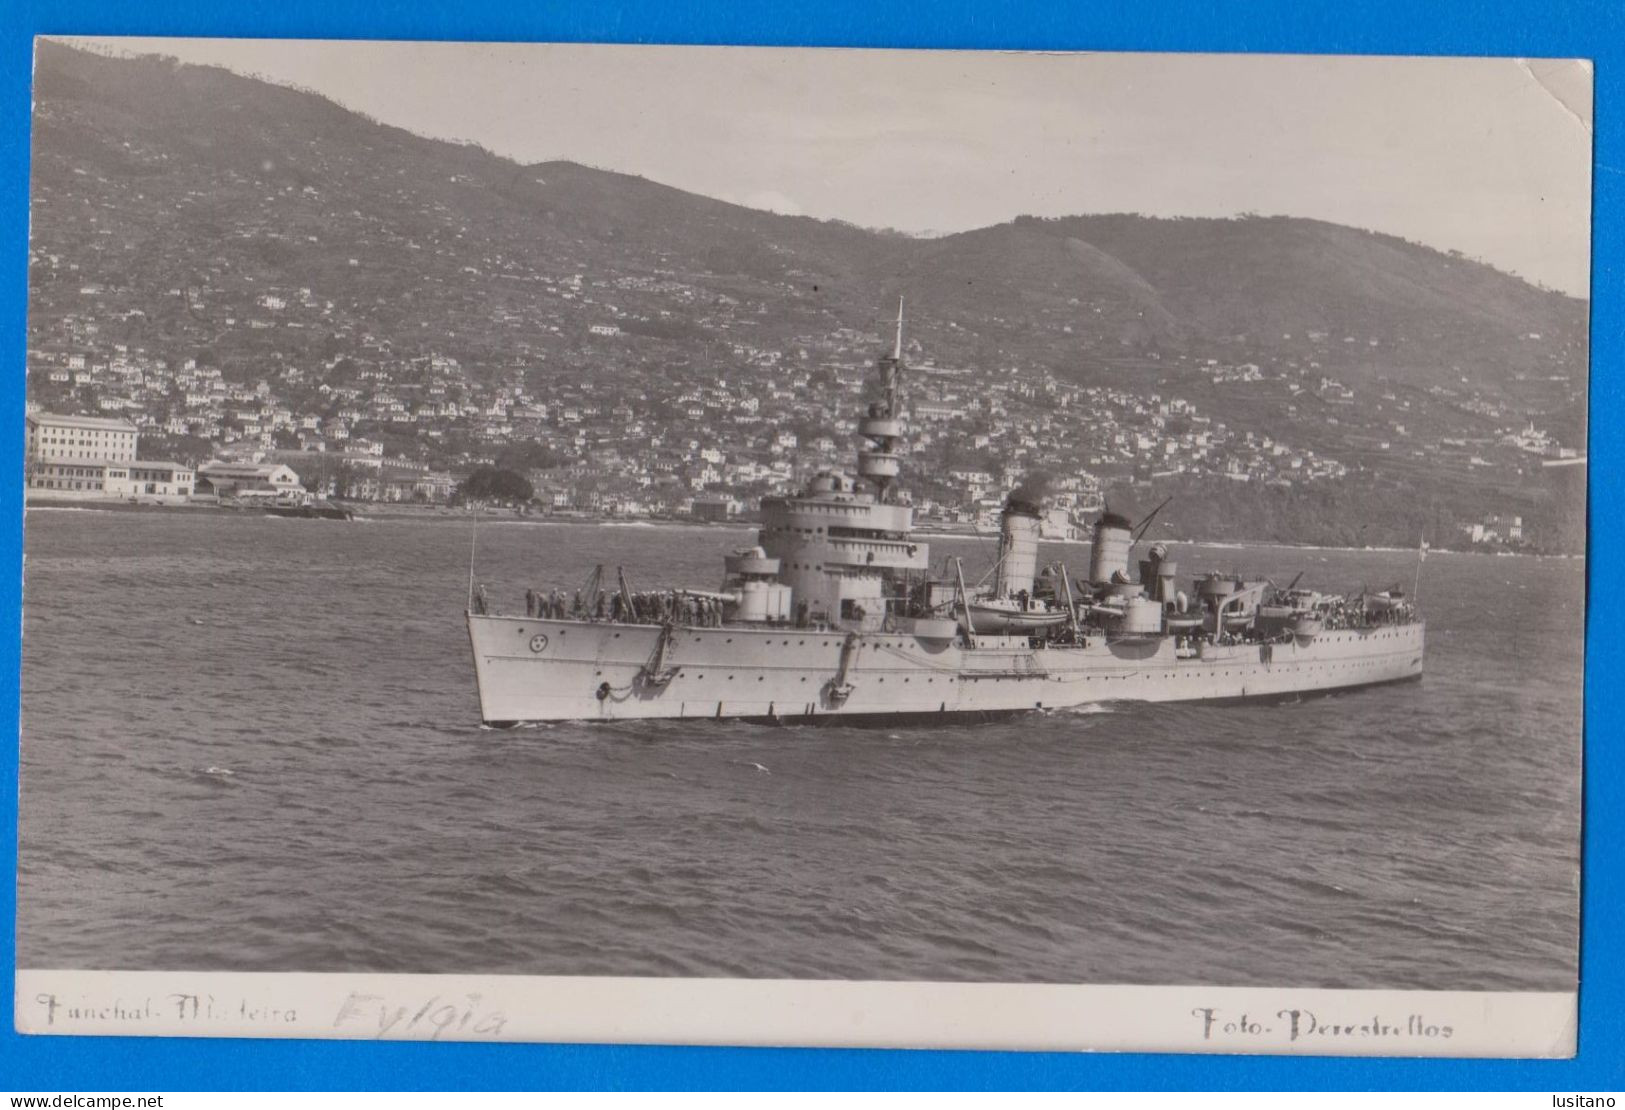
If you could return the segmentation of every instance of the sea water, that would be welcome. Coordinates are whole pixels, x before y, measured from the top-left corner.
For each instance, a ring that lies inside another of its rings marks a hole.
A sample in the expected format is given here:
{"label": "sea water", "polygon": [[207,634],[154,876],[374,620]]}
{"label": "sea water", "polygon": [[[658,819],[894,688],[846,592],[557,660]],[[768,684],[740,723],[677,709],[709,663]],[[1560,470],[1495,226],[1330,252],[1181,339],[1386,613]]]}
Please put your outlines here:
{"label": "sea water", "polygon": [[[624,566],[632,589],[718,585],[724,552],[752,541],[749,529],[504,524],[428,517],[350,523],[212,514],[29,513],[26,533],[19,948],[20,966],[1308,985],[1456,989],[1573,989],[1576,974],[1583,586],[1581,561],[1432,554],[1421,570],[1421,601],[1429,620],[1424,681],[1255,707],[1117,705],[927,728],[773,727],[706,721],[482,728],[463,618],[471,553],[495,608],[522,612],[525,587],[577,589],[595,564]],[[1181,547],[1183,573],[1232,569],[1337,592],[1414,585],[1413,553]],[[937,538],[932,555],[962,554],[972,579],[993,561],[993,539]],[[1042,554],[1086,568],[1086,547],[1054,545]]]}

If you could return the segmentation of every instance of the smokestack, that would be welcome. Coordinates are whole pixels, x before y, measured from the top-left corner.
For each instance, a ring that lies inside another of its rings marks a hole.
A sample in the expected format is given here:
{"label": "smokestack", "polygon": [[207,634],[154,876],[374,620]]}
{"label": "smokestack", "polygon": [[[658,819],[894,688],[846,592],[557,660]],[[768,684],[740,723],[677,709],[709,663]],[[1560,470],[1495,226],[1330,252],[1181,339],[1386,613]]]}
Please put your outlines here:
{"label": "smokestack", "polygon": [[1031,597],[1036,567],[1040,529],[1040,511],[1037,504],[1012,496],[1007,502],[1001,518],[1000,560],[995,581],[995,596],[1010,597],[1024,591]]}
{"label": "smokestack", "polygon": [[1092,584],[1101,585],[1111,583],[1114,574],[1119,573],[1127,577],[1129,551],[1132,545],[1132,524],[1128,519],[1118,514],[1107,511],[1095,523],[1092,537],[1089,578]]}

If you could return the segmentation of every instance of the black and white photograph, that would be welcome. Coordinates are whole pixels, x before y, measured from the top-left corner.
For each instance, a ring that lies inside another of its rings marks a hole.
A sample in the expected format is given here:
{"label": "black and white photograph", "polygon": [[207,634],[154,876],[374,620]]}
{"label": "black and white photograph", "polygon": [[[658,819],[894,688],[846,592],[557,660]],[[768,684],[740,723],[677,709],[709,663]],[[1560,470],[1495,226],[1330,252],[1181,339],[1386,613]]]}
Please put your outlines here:
{"label": "black and white photograph", "polygon": [[30,181],[16,1025],[22,1032],[1103,1048],[1392,1055],[1572,1055],[1578,982],[1593,71],[1582,60],[57,37],[36,40]]}

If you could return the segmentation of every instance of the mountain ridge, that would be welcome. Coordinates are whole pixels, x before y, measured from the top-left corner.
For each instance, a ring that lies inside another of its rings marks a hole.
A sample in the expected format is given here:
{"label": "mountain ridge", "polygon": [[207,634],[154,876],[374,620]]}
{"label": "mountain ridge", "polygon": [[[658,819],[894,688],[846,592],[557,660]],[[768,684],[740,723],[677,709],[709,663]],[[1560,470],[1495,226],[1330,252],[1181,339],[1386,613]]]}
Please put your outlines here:
{"label": "mountain ridge", "polygon": [[[701,205],[702,210],[726,210],[732,215],[753,214],[762,226],[791,224],[867,234],[893,243],[936,244],[1032,224],[1066,227],[1087,224],[1093,232],[1120,226],[1124,220],[1180,225],[1221,225],[1253,221],[1285,221],[1302,228],[1332,228],[1365,236],[1415,252],[1451,258],[1464,269],[1502,278],[1542,294],[1581,306],[1586,299],[1546,289],[1491,264],[1373,229],[1359,228],[1310,217],[1245,213],[1227,217],[1148,216],[1135,213],[1109,212],[1052,217],[1017,214],[1005,221],[976,228],[928,236],[916,236],[890,229],[865,227],[842,219],[783,214],[739,204],[666,183],[637,173],[593,166],[560,157],[527,164],[492,152],[477,144],[428,137],[399,126],[380,122],[319,92],[239,73],[224,67],[185,63],[160,55],[120,55],[95,52],[46,39],[40,41],[36,60],[37,96],[60,97],[77,92],[96,95],[89,82],[71,71],[87,63],[133,64],[132,73],[144,70],[145,80],[132,83],[118,95],[152,95],[157,77],[168,76],[191,93],[210,96],[222,88],[263,90],[278,115],[266,117],[277,125],[288,126],[290,115],[304,123],[361,121],[381,134],[400,136],[421,144],[472,153],[519,170],[564,174],[599,187],[611,182],[655,191]],[[1227,254],[1226,261],[1241,273],[1237,255]],[[1109,254],[1109,247],[1090,242],[1093,248]],[[289,112],[296,105],[307,110]]]}
{"label": "mountain ridge", "polygon": [[[1533,418],[1583,450],[1588,304],[1478,262],[1389,235],[1301,217],[1028,216],[942,236],[910,237],[833,220],[763,211],[630,174],[557,158],[528,164],[375,121],[314,92],[154,56],[112,57],[42,40],[37,50],[29,323],[31,362],[58,363],[88,343],[132,345],[160,358],[218,367],[235,383],[296,369],[394,366],[404,390],[426,384],[417,368],[437,360],[482,387],[509,380],[631,403],[661,382],[727,379],[770,390],[806,360],[850,367],[868,360],[900,295],[908,298],[910,359],[967,371],[973,395],[1002,374],[1052,374],[1064,382],[1197,398],[1210,418],[1265,435],[1294,426],[1326,453],[1389,473],[1376,445],[1399,434],[1477,443]],[[1231,372],[1298,384],[1269,393],[1221,384]],[[455,464],[479,457],[464,437],[427,445]],[[1439,483],[1423,469],[1399,467],[1404,482]],[[95,341],[86,340],[87,304],[95,304]]]}

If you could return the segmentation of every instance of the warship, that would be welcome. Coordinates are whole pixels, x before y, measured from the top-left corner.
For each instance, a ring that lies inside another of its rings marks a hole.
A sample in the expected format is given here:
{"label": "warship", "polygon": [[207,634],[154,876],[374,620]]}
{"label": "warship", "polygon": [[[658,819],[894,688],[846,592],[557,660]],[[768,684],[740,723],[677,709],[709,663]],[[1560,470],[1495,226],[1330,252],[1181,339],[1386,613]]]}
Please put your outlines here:
{"label": "warship", "polygon": [[1175,554],[1162,542],[1137,550],[1149,526],[1105,509],[1092,526],[1087,572],[1077,577],[1063,562],[1038,567],[1043,492],[1018,485],[1001,512],[997,559],[991,572],[972,585],[956,558],[934,570],[927,547],[912,531],[913,509],[899,485],[906,439],[901,301],[892,346],[878,361],[878,397],[860,414],[855,472],[821,471],[797,494],[763,498],[757,545],[725,554],[721,588],[632,590],[624,574],[594,568],[583,590],[527,591],[525,615],[493,613],[471,567],[467,621],[483,723],[493,726],[549,721],[666,718],[740,719],[782,723],[991,717],[1117,701],[1232,701],[1289,697],[1421,678],[1426,622],[1402,588],[1338,596],[1215,570],[1180,582]]}

